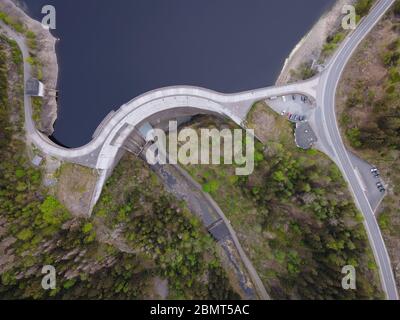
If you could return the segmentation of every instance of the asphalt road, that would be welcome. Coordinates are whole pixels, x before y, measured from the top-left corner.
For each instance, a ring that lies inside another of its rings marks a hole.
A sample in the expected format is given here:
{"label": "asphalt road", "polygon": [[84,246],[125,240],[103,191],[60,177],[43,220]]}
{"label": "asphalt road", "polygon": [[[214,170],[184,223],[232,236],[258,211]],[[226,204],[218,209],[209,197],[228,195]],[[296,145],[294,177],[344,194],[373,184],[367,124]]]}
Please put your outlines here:
{"label": "asphalt road", "polygon": [[319,91],[322,95],[322,117],[327,139],[329,140],[338,164],[341,168],[349,184],[357,204],[364,216],[364,222],[376,260],[379,266],[382,285],[388,299],[398,299],[398,294],[389,256],[373,211],[358,179],[355,173],[348,153],[344,146],[338,126],[335,110],[335,98],[337,87],[343,71],[350,58],[360,43],[376,24],[395,1],[393,0],[381,0],[376,5],[368,16],[364,19],[353,33],[346,40],[329,63],[323,75],[320,83],[322,87]]}

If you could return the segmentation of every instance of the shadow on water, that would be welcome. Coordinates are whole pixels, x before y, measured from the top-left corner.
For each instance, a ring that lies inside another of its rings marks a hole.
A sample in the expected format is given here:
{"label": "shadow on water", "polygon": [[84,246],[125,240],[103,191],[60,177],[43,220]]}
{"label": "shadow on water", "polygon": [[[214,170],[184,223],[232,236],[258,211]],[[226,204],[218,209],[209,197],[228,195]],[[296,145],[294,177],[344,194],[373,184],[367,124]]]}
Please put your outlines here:
{"label": "shadow on water", "polygon": [[[69,149],[70,149],[72,148],[65,145],[58,140],[57,139],[54,135],[54,134],[50,136],[47,137],[51,140],[51,141],[62,147]],[[57,123],[53,124],[56,125],[56,124]]]}

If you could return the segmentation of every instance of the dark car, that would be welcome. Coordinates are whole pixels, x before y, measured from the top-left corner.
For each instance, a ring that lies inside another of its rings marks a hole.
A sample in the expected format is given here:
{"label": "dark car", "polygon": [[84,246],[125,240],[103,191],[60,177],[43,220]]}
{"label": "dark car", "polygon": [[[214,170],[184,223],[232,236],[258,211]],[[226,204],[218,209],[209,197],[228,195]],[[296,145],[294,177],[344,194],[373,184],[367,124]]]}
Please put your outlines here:
{"label": "dark car", "polygon": [[381,182],[377,182],[376,185],[378,189],[381,193],[386,191],[386,190]]}
{"label": "dark car", "polygon": [[376,167],[372,167],[374,168],[370,168],[372,169],[370,170],[372,175],[375,177],[379,177],[380,175],[380,174],[377,168]]}

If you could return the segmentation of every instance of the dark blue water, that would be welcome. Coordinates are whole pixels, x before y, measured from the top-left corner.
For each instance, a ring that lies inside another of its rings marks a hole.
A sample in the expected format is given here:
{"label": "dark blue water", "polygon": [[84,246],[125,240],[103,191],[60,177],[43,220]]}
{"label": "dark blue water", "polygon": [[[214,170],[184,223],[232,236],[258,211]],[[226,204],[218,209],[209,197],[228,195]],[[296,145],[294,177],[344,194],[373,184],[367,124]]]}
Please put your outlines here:
{"label": "dark blue water", "polygon": [[96,127],[107,114],[141,93],[164,86],[185,84],[200,86],[227,93],[263,87],[273,84],[288,54],[325,10],[333,4],[334,0],[121,0],[26,0],[31,15],[40,21],[42,5],[51,4],[57,8],[57,28],[53,33],[61,39],[57,48],[60,70],[58,88],[60,92],[58,117],[54,137],[63,144],[72,147],[80,146],[88,142]]}

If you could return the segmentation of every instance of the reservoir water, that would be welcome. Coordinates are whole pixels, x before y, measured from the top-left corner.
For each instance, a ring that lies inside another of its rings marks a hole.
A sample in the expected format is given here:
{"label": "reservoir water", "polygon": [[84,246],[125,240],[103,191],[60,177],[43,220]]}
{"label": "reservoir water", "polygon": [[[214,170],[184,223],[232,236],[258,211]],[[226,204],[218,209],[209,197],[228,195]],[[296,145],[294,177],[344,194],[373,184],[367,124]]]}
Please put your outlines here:
{"label": "reservoir water", "polygon": [[107,114],[138,95],[153,89],[173,85],[195,85],[227,93],[248,90],[273,85],[285,60],[293,48],[308,31],[316,21],[335,1],[331,0],[115,0],[26,0],[27,12],[37,20],[42,20],[41,8],[48,4],[56,6],[57,24],[53,34],[60,39],[57,46],[59,68],[59,107],[54,138],[65,146],[77,147],[89,142],[96,127]]}

